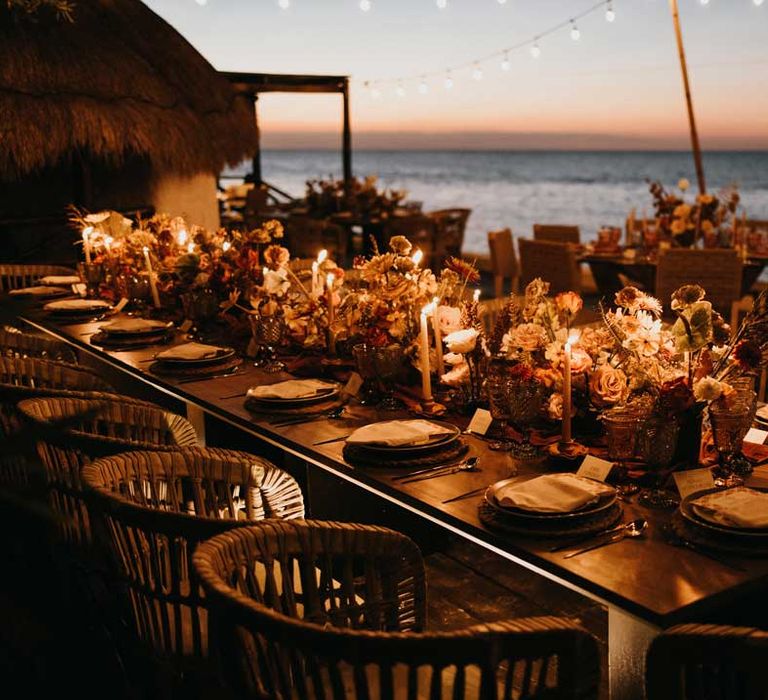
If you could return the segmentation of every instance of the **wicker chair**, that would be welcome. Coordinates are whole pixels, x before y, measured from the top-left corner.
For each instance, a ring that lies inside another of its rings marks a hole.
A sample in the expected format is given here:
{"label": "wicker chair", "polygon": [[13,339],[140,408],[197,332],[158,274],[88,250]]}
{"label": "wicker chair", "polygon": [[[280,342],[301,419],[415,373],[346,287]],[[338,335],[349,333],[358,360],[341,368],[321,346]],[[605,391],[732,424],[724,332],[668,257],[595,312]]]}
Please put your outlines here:
{"label": "wicker chair", "polygon": [[132,452],[99,459],[82,469],[82,478],[89,490],[92,506],[104,521],[119,571],[119,577],[128,595],[135,635],[156,659],[189,668],[208,656],[207,602],[196,579],[190,558],[198,543],[235,526],[266,518],[302,518],[304,514],[303,496],[294,478],[264,459],[247,453],[213,448],[187,448],[165,452]]}
{"label": "wicker chair", "polygon": [[736,251],[731,249],[710,249],[702,250],[680,249],[670,249],[660,256],[656,272],[656,295],[667,308],[672,294],[676,289],[685,284],[698,284],[706,290],[706,297],[717,311],[723,314],[726,319],[730,317],[733,303],[740,299],[743,264]]}
{"label": "wicker chair", "polygon": [[[22,426],[22,419],[17,407],[18,401],[46,396],[57,396],[79,395],[83,392],[110,392],[112,388],[96,375],[76,366],[37,358],[0,356],[0,439],[9,440]],[[24,454],[13,451],[0,457],[0,488],[8,494],[27,495],[30,490],[35,490],[34,472]]]}
{"label": "wicker chair", "polygon": [[44,429],[57,419],[73,417],[73,422],[55,437],[51,436],[38,442],[37,449],[46,473],[50,504],[58,519],[57,525],[61,539],[72,548],[80,551],[85,560],[89,558],[93,537],[80,474],[82,467],[97,458],[133,450],[167,450],[197,444],[197,436],[191,424],[182,417],[145,403],[128,400],[124,397],[101,397],[91,399],[60,397],[48,397],[24,400],[18,406],[19,411],[29,420]]}
{"label": "wicker chair", "polygon": [[646,695],[649,700],[763,700],[768,697],[768,674],[765,667],[768,662],[768,632],[750,628],[697,624],[684,624],[669,629],[653,640],[648,653],[646,665]]}
{"label": "wicker chair", "polygon": [[342,227],[323,219],[315,219],[307,217],[292,216],[286,222],[286,243],[295,257],[303,257],[314,258],[321,249],[327,249],[330,257],[336,260],[341,264],[346,258],[349,245],[349,236],[347,231]]}
{"label": "wicker chair", "polygon": [[0,264],[0,292],[6,292],[13,289],[17,289],[32,286],[41,278],[49,275],[70,276],[77,275],[76,271],[66,267],[56,265],[38,264]]}
{"label": "wicker chair", "polygon": [[428,215],[434,222],[436,230],[435,237],[435,251],[433,263],[436,269],[440,269],[445,258],[451,256],[460,258],[468,219],[473,210],[464,208],[455,208],[429,212]]}
{"label": "wicker chair", "polygon": [[222,679],[232,683],[239,697],[277,698],[331,698],[335,700],[375,697],[384,700],[396,697],[509,698],[514,690],[523,698],[596,698],[599,667],[595,640],[574,622],[555,618],[534,618],[477,626],[455,632],[425,633],[425,577],[422,556],[414,543],[403,535],[381,527],[313,521],[271,522],[227,532],[199,546],[192,560],[211,604],[211,634],[215,633]]}
{"label": "wicker chair", "polygon": [[514,241],[511,229],[506,228],[500,230],[488,232],[488,242],[490,251],[491,265],[494,278],[494,291],[496,299],[505,296],[504,288],[506,279],[510,278],[510,294],[519,294],[519,286],[520,268],[515,249]]}
{"label": "wicker chair", "polygon": [[395,236],[405,236],[412,244],[414,249],[420,249],[424,256],[422,266],[429,267],[434,264],[437,245],[437,229],[435,221],[427,215],[414,215],[412,216],[389,219],[385,222],[380,243],[382,251],[389,251],[389,241]]}
{"label": "wicker chair", "polygon": [[24,332],[12,327],[0,328],[0,354],[12,357],[33,357],[63,362],[76,363],[77,355],[71,346],[64,342],[45,335]]}
{"label": "wicker chair", "polygon": [[533,236],[535,241],[551,241],[563,243],[580,244],[580,228],[576,225],[561,225],[539,224],[533,224]]}
{"label": "wicker chair", "polygon": [[535,241],[521,238],[518,243],[519,247],[521,268],[521,283],[523,288],[535,278],[540,278],[550,283],[552,292],[557,293],[570,290],[581,292],[581,277],[575,251],[569,244],[547,241]]}

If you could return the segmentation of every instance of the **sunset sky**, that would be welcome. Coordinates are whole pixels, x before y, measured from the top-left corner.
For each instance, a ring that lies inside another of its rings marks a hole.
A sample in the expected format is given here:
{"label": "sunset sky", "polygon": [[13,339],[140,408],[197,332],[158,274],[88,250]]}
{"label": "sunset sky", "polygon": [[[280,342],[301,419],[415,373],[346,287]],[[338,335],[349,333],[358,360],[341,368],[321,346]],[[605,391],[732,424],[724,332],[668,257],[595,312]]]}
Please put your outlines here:
{"label": "sunset sky", "polygon": [[[483,79],[473,80],[473,66],[453,72],[454,88],[444,89],[444,70],[526,40],[592,7],[594,0],[447,0],[448,8],[439,10],[434,0],[371,0],[372,10],[363,13],[357,0],[291,0],[288,10],[280,9],[277,0],[209,0],[202,6],[194,0],[146,0],[148,5],[176,27],[216,67],[223,70],[352,75],[352,124],[357,147],[596,148],[686,148],[687,122],[673,28],[667,0],[614,0],[615,22],[606,22],[604,6],[576,23],[582,37],[574,42],[567,27],[540,40],[540,58],[530,56],[530,45],[509,54],[510,70],[502,71],[499,57],[481,63]],[[768,148],[768,1],[758,8],[752,0],[679,0],[699,126],[704,148]],[[264,145],[268,146],[336,146],[340,124],[340,100],[337,96],[266,95],[259,102]],[[381,98],[375,99],[363,85],[363,81],[403,77],[404,96],[396,95],[397,82],[380,83]],[[420,74],[436,72],[440,74],[427,80],[428,93],[419,94]]]}

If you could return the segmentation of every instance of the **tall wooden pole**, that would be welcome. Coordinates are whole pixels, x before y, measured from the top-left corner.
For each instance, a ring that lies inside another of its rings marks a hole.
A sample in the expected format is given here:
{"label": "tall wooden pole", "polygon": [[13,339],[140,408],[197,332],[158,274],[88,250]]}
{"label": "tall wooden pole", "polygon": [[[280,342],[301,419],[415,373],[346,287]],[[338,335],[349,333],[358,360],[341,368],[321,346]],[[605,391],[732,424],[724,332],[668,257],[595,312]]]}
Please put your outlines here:
{"label": "tall wooden pole", "polygon": [[351,133],[349,87],[349,81],[345,77],[342,85],[343,107],[343,121],[342,140],[343,162],[343,176],[345,183],[345,188],[349,187],[352,177],[352,154]]}
{"label": "tall wooden pole", "polygon": [[682,74],[689,120],[692,148],[700,194],[706,193],[706,186],[701,151],[695,119],[686,60],[681,28],[677,0],[670,0],[670,7],[673,17],[675,31]]}

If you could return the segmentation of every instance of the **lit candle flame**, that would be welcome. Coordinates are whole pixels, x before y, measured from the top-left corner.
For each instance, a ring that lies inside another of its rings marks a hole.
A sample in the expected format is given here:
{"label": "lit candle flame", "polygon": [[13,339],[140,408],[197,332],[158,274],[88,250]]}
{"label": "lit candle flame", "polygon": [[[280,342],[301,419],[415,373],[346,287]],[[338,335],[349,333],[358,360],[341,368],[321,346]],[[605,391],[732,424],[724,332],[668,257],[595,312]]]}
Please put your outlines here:
{"label": "lit candle flame", "polygon": [[107,249],[108,250],[109,250],[112,244],[114,239],[110,236],[107,236],[104,240],[104,244]]}
{"label": "lit candle flame", "polygon": [[578,329],[572,329],[569,334],[565,345],[569,347],[577,343],[580,337],[581,333]]}
{"label": "lit candle flame", "polygon": [[189,253],[193,253],[195,249],[195,246],[193,242],[191,241],[190,241],[187,246],[187,252]]}
{"label": "lit candle flame", "polygon": [[329,289],[333,286],[335,280],[335,276],[334,273],[328,273],[327,277],[326,278],[327,285]]}
{"label": "lit candle flame", "polygon": [[148,246],[144,246],[143,249],[143,251],[145,255],[149,253],[149,248]]}
{"label": "lit candle flame", "polygon": [[481,294],[481,290],[480,289],[476,289],[473,295],[473,299],[474,303],[478,303]]}
{"label": "lit candle flame", "polygon": [[435,310],[436,306],[436,301],[432,301],[424,306],[421,311],[422,315],[428,316],[432,314]]}
{"label": "lit candle flame", "polygon": [[318,264],[320,264],[326,260],[328,256],[328,253],[326,249],[322,249],[318,254],[317,259]]}
{"label": "lit candle flame", "polygon": [[422,260],[424,255],[422,250],[421,249],[417,249],[413,255],[412,258],[413,263],[418,266]]}
{"label": "lit candle flame", "polygon": [[82,233],[84,238],[86,238],[91,235],[90,234],[94,232],[94,228],[92,226],[88,226],[83,229]]}
{"label": "lit candle flame", "polygon": [[188,239],[188,234],[186,229],[183,228],[178,231],[177,237],[177,241],[179,246],[183,247],[186,243]]}
{"label": "lit candle flame", "polygon": [[222,245],[222,248],[223,252],[227,252],[231,247],[231,243],[228,241],[224,241]]}

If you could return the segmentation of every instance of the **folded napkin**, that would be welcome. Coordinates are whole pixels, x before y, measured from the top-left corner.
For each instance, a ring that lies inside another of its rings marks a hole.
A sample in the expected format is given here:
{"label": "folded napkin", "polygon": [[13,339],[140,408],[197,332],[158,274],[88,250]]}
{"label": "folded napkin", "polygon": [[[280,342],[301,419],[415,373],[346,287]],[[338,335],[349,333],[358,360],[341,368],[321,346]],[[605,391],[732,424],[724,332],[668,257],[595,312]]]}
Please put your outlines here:
{"label": "folded napkin", "polygon": [[32,286],[34,287],[29,287],[11,290],[9,291],[9,295],[19,295],[42,296],[49,296],[58,293],[68,293],[68,290],[49,286]]}
{"label": "folded napkin", "polygon": [[699,497],[691,502],[697,512],[707,519],[729,527],[748,528],[768,528],[768,494],[745,487],[736,487],[726,490],[712,493]]}
{"label": "folded napkin", "polygon": [[59,275],[61,276],[54,275],[46,276],[39,280],[40,285],[57,286],[67,286],[80,283],[81,281],[80,277],[76,275]]}
{"label": "folded napkin", "polygon": [[600,495],[612,492],[613,488],[597,481],[570,474],[552,474],[537,477],[521,483],[511,484],[498,490],[496,494],[497,501],[500,505],[538,512],[565,513],[577,510],[593,501]]}
{"label": "folded napkin", "polygon": [[757,409],[756,414],[756,416],[763,419],[764,420],[768,421],[768,404],[767,404]]}
{"label": "folded napkin", "polygon": [[247,395],[249,397],[259,399],[286,399],[286,400],[303,398],[313,396],[324,390],[336,388],[334,384],[314,379],[305,379],[303,380],[289,380],[269,385],[253,387],[248,390]]}
{"label": "folded napkin", "polygon": [[347,439],[347,444],[368,445],[382,445],[395,447],[417,445],[429,442],[434,436],[452,433],[450,428],[438,425],[426,420],[394,420],[370,424],[354,431]]}
{"label": "folded napkin", "polygon": [[133,333],[152,330],[160,330],[166,328],[166,324],[160,321],[129,317],[114,320],[101,326],[101,330],[110,333]]}
{"label": "folded napkin", "polygon": [[64,300],[54,301],[47,304],[43,307],[45,310],[60,311],[82,311],[96,309],[110,308],[112,306],[107,302],[102,300],[88,299],[66,299]]}
{"label": "folded napkin", "polygon": [[204,344],[191,342],[178,345],[158,353],[155,357],[159,360],[199,360],[213,358],[221,352],[222,348]]}

